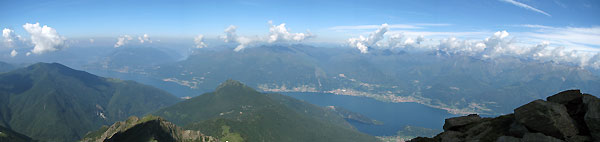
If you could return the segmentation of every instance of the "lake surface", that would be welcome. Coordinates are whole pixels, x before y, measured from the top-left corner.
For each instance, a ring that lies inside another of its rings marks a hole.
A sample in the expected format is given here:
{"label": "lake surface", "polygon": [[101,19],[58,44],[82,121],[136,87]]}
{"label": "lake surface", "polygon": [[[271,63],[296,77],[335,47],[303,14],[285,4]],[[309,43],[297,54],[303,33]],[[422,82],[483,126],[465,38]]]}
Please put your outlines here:
{"label": "lake surface", "polygon": [[457,116],[447,112],[447,111],[430,107],[416,103],[392,103],[377,101],[377,100],[365,97],[347,96],[324,93],[291,93],[281,93],[307,102],[321,106],[340,106],[354,112],[360,113],[370,118],[383,122],[383,125],[369,125],[357,122],[349,121],[349,123],[356,127],[360,131],[371,135],[380,136],[387,136],[396,135],[396,132],[403,129],[407,125],[422,127],[441,130],[444,123],[445,118],[453,117]]}

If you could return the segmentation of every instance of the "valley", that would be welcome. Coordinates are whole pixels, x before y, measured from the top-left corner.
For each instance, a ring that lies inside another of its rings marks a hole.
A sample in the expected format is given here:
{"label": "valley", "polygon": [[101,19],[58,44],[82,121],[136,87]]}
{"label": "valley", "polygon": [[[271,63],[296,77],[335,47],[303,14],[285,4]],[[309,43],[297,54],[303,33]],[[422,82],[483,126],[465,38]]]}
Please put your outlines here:
{"label": "valley", "polygon": [[[490,115],[500,115],[511,111],[509,108],[521,105],[531,100],[546,97],[538,94],[550,94],[557,91],[578,88],[590,94],[599,94],[600,90],[593,84],[600,84],[600,79],[592,71],[567,65],[534,61],[512,57],[498,57],[494,61],[438,51],[434,52],[408,53],[401,50],[389,50],[386,54],[375,52],[366,56],[349,49],[332,49],[298,44],[296,45],[266,45],[247,49],[242,52],[236,52],[224,49],[200,49],[183,60],[153,65],[143,68],[138,72],[117,72],[121,67],[113,69],[109,67],[101,70],[89,68],[83,68],[91,72],[112,77],[131,79],[163,89],[179,97],[192,97],[212,90],[220,81],[232,78],[247,83],[248,85],[266,92],[306,92],[369,97],[380,101],[398,103],[413,102],[448,111],[449,113],[461,115],[475,113]],[[116,63],[132,68],[136,65],[123,63]],[[549,83],[553,89],[544,89]],[[516,94],[508,92],[520,92]]]}

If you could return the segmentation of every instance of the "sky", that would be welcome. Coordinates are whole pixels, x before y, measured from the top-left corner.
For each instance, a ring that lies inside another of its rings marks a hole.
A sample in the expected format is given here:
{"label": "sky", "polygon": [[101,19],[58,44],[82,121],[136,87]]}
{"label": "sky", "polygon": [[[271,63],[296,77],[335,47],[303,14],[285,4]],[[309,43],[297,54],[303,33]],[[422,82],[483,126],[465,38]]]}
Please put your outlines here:
{"label": "sky", "polygon": [[429,29],[420,29],[428,31],[461,32],[468,31],[491,31],[506,30],[518,32],[526,29],[514,27],[520,25],[539,25],[555,27],[594,27],[600,24],[600,1],[588,0],[520,0],[515,2],[527,5],[538,11],[519,6],[507,1],[489,0],[459,0],[455,1],[405,0],[375,1],[371,0],[355,1],[326,1],[320,0],[308,1],[159,1],[99,0],[67,1],[47,1],[5,0],[0,2],[2,20],[0,26],[13,29],[20,33],[20,27],[26,23],[39,23],[55,28],[63,35],[71,37],[86,36],[116,36],[124,34],[145,34],[167,36],[189,36],[201,33],[215,36],[220,34],[230,25],[238,25],[240,34],[263,34],[267,27],[267,21],[271,20],[275,23],[287,23],[287,27],[297,32],[303,32],[307,29],[320,33],[328,37],[347,36],[342,33],[331,32],[331,27],[342,26],[379,25],[384,23],[413,25],[422,24],[439,24],[448,26],[421,26]]}
{"label": "sky", "polygon": [[[563,47],[568,50],[576,50],[588,52],[600,52],[600,1],[594,0],[455,0],[451,1],[429,0],[361,0],[347,1],[325,0],[287,1],[280,0],[210,1],[166,1],[152,0],[142,1],[120,0],[92,0],[70,1],[57,0],[41,1],[19,0],[1,0],[0,5],[0,29],[9,29],[2,32],[6,42],[12,40],[8,48],[20,45],[14,41],[24,40],[22,46],[35,46],[30,52],[34,54],[60,50],[59,46],[68,44],[68,40],[79,39],[92,40],[98,38],[109,38],[114,40],[114,48],[134,42],[147,43],[165,38],[181,38],[196,43],[199,48],[211,45],[202,42],[206,39],[227,39],[231,42],[239,44],[238,49],[242,49],[257,41],[270,43],[275,42],[325,42],[348,43],[353,47],[359,48],[361,43],[370,48],[378,46],[391,47],[391,40],[383,41],[393,36],[402,37],[403,47],[422,38],[422,42],[441,45],[445,41],[458,40],[478,40],[485,43],[486,38],[494,37],[496,32],[505,33],[510,40],[516,40],[515,44],[531,46],[546,44],[554,48]],[[372,34],[383,28],[381,37],[367,38]],[[31,23],[29,30],[24,27]]]}

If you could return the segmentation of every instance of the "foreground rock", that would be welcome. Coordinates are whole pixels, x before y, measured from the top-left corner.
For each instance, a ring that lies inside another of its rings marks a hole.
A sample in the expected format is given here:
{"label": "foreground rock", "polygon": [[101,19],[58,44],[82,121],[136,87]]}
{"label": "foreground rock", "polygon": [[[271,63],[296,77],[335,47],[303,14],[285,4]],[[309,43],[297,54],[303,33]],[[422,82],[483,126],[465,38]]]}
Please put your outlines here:
{"label": "foreground rock", "polygon": [[591,135],[596,141],[600,141],[600,100],[597,98],[593,96],[585,94],[583,98],[583,103],[585,107],[587,110],[584,116],[584,121],[589,131]]}
{"label": "foreground rock", "polygon": [[536,100],[515,109],[513,114],[504,115],[494,118],[482,118],[475,114],[465,116],[446,119],[443,132],[432,138],[420,137],[410,140],[413,142],[443,142],[466,141],[475,141],[518,142],[589,142],[600,142],[600,99],[594,96],[587,94],[583,94],[578,90],[569,90],[554,95],[547,98],[547,101],[541,100]]}
{"label": "foreground rock", "polygon": [[109,127],[104,127],[97,131],[88,133],[82,141],[85,142],[109,142],[132,141],[148,141],[171,142],[215,142],[219,141],[210,136],[206,136],[199,132],[200,131],[185,130],[159,117],[153,116],[147,116],[140,119],[137,117],[133,116],[125,121],[117,122]]}
{"label": "foreground rock", "polygon": [[533,131],[541,132],[548,135],[559,138],[567,138],[575,135],[578,133],[578,129],[575,126],[575,122],[569,115],[565,106],[557,103],[549,102],[541,100],[536,100],[520,107],[514,110],[515,118],[517,122],[522,124]]}

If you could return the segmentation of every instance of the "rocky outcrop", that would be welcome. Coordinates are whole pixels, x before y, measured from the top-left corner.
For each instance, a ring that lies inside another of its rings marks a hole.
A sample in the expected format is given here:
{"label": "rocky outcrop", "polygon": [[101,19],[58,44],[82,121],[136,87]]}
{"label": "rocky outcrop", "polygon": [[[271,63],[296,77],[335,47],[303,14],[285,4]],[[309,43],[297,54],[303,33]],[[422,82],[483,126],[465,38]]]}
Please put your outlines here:
{"label": "rocky outcrop", "polygon": [[481,117],[479,115],[471,114],[472,115],[458,117],[446,119],[444,124],[443,129],[447,131],[448,130],[456,130],[454,129],[461,127],[459,126],[464,126],[469,124],[474,123],[481,121]]}
{"label": "rocky outcrop", "polygon": [[575,135],[579,133],[577,128],[575,126],[574,120],[570,117],[565,106],[560,104],[541,100],[536,100],[514,110],[515,119],[518,123],[522,124],[532,131],[541,132],[548,135],[559,138],[567,138]]}
{"label": "rocky outcrop", "polygon": [[585,94],[582,99],[584,105],[587,109],[583,119],[585,123],[586,124],[582,126],[587,126],[588,130],[591,135],[596,141],[600,141],[600,100],[597,98],[593,96]]}
{"label": "rocky outcrop", "polygon": [[129,120],[117,122],[109,127],[104,127],[95,132],[88,133],[82,141],[85,142],[108,142],[131,141],[151,141],[182,142],[217,142],[218,140],[210,136],[206,136],[198,131],[184,130],[174,124],[156,116],[147,116],[140,119],[137,117],[133,116],[128,119]]}
{"label": "rocky outcrop", "polygon": [[508,114],[493,118],[481,118],[476,114],[446,119],[443,128],[445,131],[432,138],[420,137],[410,140],[413,142],[432,142],[477,141],[516,142],[596,142],[600,142],[600,99],[594,96],[587,94],[583,94],[578,90],[567,90],[549,97],[545,100],[536,100],[515,109],[513,114]]}

